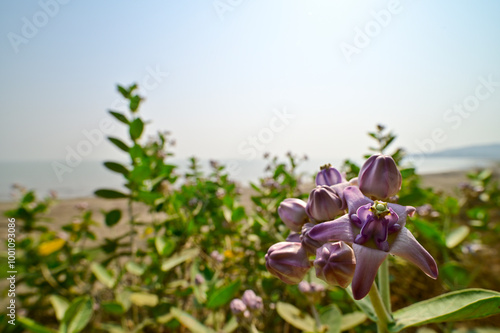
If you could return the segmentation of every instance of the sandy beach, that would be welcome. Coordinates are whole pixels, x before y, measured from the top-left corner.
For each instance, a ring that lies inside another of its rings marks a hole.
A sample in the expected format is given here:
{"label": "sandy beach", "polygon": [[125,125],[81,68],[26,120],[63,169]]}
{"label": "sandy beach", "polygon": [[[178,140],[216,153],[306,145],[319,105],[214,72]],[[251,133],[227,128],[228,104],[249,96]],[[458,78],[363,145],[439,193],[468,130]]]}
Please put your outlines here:
{"label": "sandy beach", "polygon": [[[114,209],[120,209],[124,214],[127,210],[127,199],[117,199],[111,200],[94,197],[89,197],[85,198],[58,199],[46,216],[49,220],[48,224],[61,225],[71,222],[75,217],[79,215],[79,212],[75,206],[79,203],[86,202],[93,212],[93,216],[97,222],[103,222],[103,216],[101,211],[108,211]],[[440,190],[446,193],[452,194],[456,191],[456,187],[462,182],[467,181],[467,171],[457,171],[451,172],[422,175],[422,185],[425,187],[431,187],[437,190]],[[133,207],[134,214],[137,219],[144,221],[151,220],[152,216],[148,214],[147,207],[136,203]],[[253,190],[249,188],[244,188],[242,192],[241,201],[245,207],[251,208],[251,202],[250,198],[253,194]],[[0,213],[3,217],[6,211],[15,207],[15,202],[0,202]],[[102,228],[109,230],[107,227]]]}

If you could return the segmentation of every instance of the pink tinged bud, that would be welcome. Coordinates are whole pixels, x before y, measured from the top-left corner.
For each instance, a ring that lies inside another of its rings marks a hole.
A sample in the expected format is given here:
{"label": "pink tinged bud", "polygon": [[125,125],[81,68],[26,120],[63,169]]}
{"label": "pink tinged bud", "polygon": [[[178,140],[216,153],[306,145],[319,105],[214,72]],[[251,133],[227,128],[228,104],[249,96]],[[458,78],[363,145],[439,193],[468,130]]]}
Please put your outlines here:
{"label": "pink tinged bud", "polygon": [[316,180],[316,186],[323,185],[329,186],[344,182],[346,181],[339,171],[328,164],[326,165],[321,167],[321,171],[317,173]]}
{"label": "pink tinged bud", "polygon": [[281,242],[271,246],[265,256],[266,266],[269,272],[288,284],[298,284],[305,276],[311,267],[312,266],[309,261],[307,253],[300,243],[292,242]]}
{"label": "pink tinged bud", "polygon": [[241,298],[243,302],[250,310],[254,311],[263,309],[263,302],[262,298],[258,296],[251,290],[246,290]]}
{"label": "pink tinged bud", "polygon": [[305,209],[308,216],[313,220],[317,222],[323,222],[333,220],[337,216],[343,212],[343,201],[339,194],[337,193],[335,189],[325,185],[320,185],[311,191],[308,202]]}
{"label": "pink tinged bud", "polygon": [[307,222],[308,218],[305,209],[307,204],[302,200],[293,198],[289,198],[282,201],[278,209],[278,213],[280,217],[287,227],[291,230],[296,232],[300,232],[303,224]]}
{"label": "pink tinged bud", "polygon": [[230,309],[233,314],[237,316],[243,316],[247,308],[245,304],[242,300],[238,299],[233,299],[230,304]]}
{"label": "pink tinged bud", "polygon": [[316,276],[331,285],[338,285],[345,288],[350,284],[354,274],[356,266],[356,261],[353,249],[341,240],[340,242],[330,243],[325,244],[317,250],[316,259],[314,263],[316,271]]}
{"label": "pink tinged bud", "polygon": [[301,293],[306,294],[311,292],[311,288],[310,284],[306,281],[302,281],[298,284],[298,288]]}
{"label": "pink tinged bud", "polygon": [[377,199],[383,199],[391,197],[398,193],[401,187],[402,179],[401,173],[399,171],[395,162],[391,156],[378,154],[372,156],[365,162],[360,171],[358,179],[360,189],[364,195]]}

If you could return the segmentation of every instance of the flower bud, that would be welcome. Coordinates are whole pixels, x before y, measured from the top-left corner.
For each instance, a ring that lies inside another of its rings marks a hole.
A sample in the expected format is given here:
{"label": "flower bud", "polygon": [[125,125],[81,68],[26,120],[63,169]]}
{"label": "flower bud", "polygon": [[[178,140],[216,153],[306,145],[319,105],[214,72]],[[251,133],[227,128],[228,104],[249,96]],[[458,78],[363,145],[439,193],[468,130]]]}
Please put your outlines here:
{"label": "flower bud", "polygon": [[256,295],[254,291],[250,290],[246,290],[241,298],[243,302],[250,310],[254,311],[263,309],[263,302],[262,298]]}
{"label": "flower bud", "polygon": [[402,176],[395,162],[391,156],[387,155],[376,154],[372,156],[365,162],[360,171],[358,179],[360,191],[365,195],[377,199],[384,199],[397,194],[401,187],[402,180]]}
{"label": "flower bud", "polygon": [[328,164],[321,167],[321,171],[317,173],[316,180],[316,184],[317,186],[321,185],[325,185],[329,186],[337,184],[345,181],[344,177],[342,176],[338,170],[334,168],[329,164]]}
{"label": "flower bud", "polygon": [[196,275],[194,281],[196,285],[200,285],[204,283],[205,283],[205,278],[199,273],[197,274]]}
{"label": "flower bud", "polygon": [[311,263],[309,261],[307,253],[300,243],[292,242],[281,242],[275,244],[270,247],[265,257],[266,265],[269,272],[288,284],[298,284],[304,277],[311,267]]}
{"label": "flower bud", "polygon": [[234,315],[238,317],[249,317],[250,315],[249,310],[248,312],[247,307],[243,301],[239,299],[233,299],[230,304],[230,309],[233,314]]}
{"label": "flower bud", "polygon": [[333,220],[337,216],[343,212],[343,201],[339,194],[334,189],[329,186],[324,185],[320,185],[311,191],[305,210],[308,216],[316,222],[321,222]]}
{"label": "flower bud", "polygon": [[353,277],[356,265],[356,261],[353,249],[341,240],[340,242],[328,243],[325,244],[317,250],[316,257],[314,264],[316,271],[316,276],[331,285],[338,285],[344,288],[349,285]]}
{"label": "flower bud", "polygon": [[289,198],[282,201],[278,209],[278,213],[280,217],[287,227],[291,230],[297,232],[301,230],[302,226],[308,219],[305,209],[307,204],[302,200],[293,198]]}
{"label": "flower bud", "polygon": [[311,223],[307,223],[303,226],[302,230],[300,238],[301,238],[301,243],[303,247],[309,255],[315,255],[318,248],[322,246],[323,244],[310,237],[309,236],[309,232],[314,226],[315,225]]}

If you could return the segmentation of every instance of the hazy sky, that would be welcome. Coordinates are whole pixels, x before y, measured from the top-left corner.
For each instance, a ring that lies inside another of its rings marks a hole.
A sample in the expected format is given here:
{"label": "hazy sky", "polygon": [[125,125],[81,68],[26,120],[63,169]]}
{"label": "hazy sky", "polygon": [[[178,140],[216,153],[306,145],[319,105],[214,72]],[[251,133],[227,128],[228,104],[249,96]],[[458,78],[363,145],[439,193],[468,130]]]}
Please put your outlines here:
{"label": "hazy sky", "polygon": [[[1,160],[63,160],[69,150],[87,149],[85,142],[93,138],[86,159],[107,159],[123,156],[108,142],[100,139],[100,123],[110,109],[124,110],[114,85],[137,82],[146,98],[141,113],[153,122],[148,131],[170,130],[177,141],[175,152],[178,157],[250,159],[267,151],[282,155],[289,150],[315,158],[359,157],[370,143],[366,133],[378,123],[385,124],[399,135],[398,143],[411,151],[429,150],[500,141],[500,1],[408,1],[257,0],[131,1],[24,0],[0,2],[0,156]],[[117,124],[105,135],[121,136],[125,134],[121,125]]]}

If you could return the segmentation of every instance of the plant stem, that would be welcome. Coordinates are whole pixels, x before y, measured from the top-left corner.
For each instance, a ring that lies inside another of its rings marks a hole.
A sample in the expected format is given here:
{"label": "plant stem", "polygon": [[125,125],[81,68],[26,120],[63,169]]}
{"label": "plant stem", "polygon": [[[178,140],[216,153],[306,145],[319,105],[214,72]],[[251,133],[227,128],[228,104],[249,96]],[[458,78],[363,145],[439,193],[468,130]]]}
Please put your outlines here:
{"label": "plant stem", "polygon": [[378,319],[377,324],[377,329],[378,333],[388,333],[388,324],[393,321],[390,315],[385,307],[381,297],[378,291],[376,284],[374,283],[371,288],[368,295],[369,295],[371,302],[376,313]]}
{"label": "plant stem", "polygon": [[392,312],[391,307],[390,292],[389,269],[389,259],[385,259],[381,265],[378,271],[378,286],[382,300],[389,314]]}
{"label": "plant stem", "polygon": [[309,306],[311,307],[311,312],[312,312],[315,319],[316,325],[316,330],[319,330],[321,328],[322,324],[318,313],[313,303]]}

